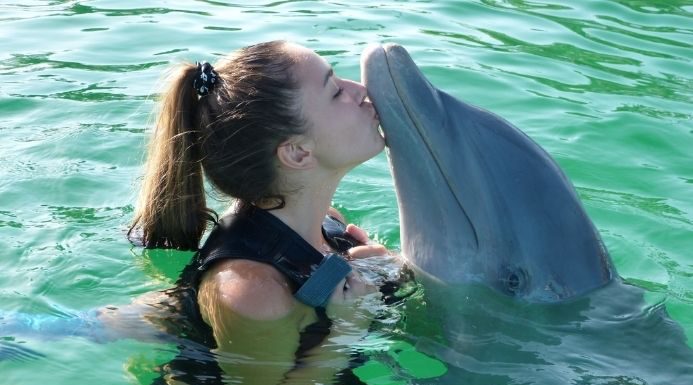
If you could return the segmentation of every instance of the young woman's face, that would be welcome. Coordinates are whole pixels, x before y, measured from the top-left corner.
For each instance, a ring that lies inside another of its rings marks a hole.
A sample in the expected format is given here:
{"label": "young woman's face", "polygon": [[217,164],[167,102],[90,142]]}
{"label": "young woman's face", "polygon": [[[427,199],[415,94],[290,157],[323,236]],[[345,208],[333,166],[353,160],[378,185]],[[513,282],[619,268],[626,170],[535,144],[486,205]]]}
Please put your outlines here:
{"label": "young woman's face", "polygon": [[310,126],[307,135],[315,142],[314,155],[322,167],[338,170],[351,168],[371,158],[383,150],[385,143],[378,130],[379,122],[372,103],[366,99],[366,88],[361,84],[337,77],[326,60],[307,48],[295,45],[288,45],[286,49],[297,57],[296,74],[301,85],[302,103],[302,110]]}

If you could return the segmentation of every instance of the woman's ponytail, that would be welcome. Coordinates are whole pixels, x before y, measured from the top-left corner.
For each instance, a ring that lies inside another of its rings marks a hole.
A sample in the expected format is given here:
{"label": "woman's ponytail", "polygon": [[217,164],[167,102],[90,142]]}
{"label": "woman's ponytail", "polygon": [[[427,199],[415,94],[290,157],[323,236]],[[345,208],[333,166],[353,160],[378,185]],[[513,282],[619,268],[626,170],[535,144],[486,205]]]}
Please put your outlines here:
{"label": "woman's ponytail", "polygon": [[198,71],[194,65],[186,64],[173,78],[164,94],[153,137],[149,145],[148,157],[138,205],[129,235],[134,231],[140,235],[144,246],[150,248],[173,248],[185,250],[197,250],[208,221],[214,221],[213,212],[206,207],[204,184],[201,162],[200,135],[200,113],[198,91],[192,86]]}
{"label": "woman's ponytail", "polygon": [[204,62],[197,65],[185,65],[171,80],[168,90],[164,93],[156,128],[151,143],[139,202],[129,235],[140,237],[144,247],[196,249],[209,221],[214,222],[217,214],[206,207],[203,177],[215,191],[234,199],[238,213],[258,202],[275,202],[280,206],[284,200],[283,192],[286,188],[279,179],[276,155],[277,146],[295,135],[304,135],[309,125],[303,114],[301,100],[300,83],[295,75],[296,58],[284,41],[272,41],[245,47],[227,59],[220,61],[215,68]]}

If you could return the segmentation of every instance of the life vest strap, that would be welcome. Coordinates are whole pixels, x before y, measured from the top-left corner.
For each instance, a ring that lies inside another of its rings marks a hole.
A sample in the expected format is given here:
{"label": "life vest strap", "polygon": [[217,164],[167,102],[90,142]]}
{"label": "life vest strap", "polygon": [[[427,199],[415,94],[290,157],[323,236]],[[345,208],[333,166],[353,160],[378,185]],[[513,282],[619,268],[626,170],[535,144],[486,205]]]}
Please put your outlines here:
{"label": "life vest strap", "polygon": [[305,304],[312,307],[324,307],[327,303],[331,295],[336,288],[339,282],[345,278],[351,271],[350,264],[337,254],[329,254],[313,273],[307,281],[298,289],[294,295],[296,299]]}

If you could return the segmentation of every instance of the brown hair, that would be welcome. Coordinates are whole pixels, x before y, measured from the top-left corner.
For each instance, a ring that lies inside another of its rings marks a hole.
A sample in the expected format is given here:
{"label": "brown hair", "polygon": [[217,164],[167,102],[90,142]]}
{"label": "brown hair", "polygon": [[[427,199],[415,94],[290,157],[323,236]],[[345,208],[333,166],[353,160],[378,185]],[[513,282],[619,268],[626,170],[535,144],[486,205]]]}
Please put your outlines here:
{"label": "brown hair", "polygon": [[139,202],[129,234],[139,228],[143,246],[185,249],[196,249],[208,223],[215,221],[216,214],[206,206],[203,174],[216,190],[236,199],[241,210],[259,201],[274,201],[282,205],[284,199],[279,190],[277,180],[276,150],[279,144],[292,136],[306,132],[306,123],[302,116],[298,93],[299,85],[293,74],[294,58],[285,49],[285,41],[273,41],[243,48],[226,60],[214,66],[218,76],[217,83],[208,95],[200,97],[192,85],[198,67],[185,63],[174,76],[163,98],[154,135],[151,141]]}

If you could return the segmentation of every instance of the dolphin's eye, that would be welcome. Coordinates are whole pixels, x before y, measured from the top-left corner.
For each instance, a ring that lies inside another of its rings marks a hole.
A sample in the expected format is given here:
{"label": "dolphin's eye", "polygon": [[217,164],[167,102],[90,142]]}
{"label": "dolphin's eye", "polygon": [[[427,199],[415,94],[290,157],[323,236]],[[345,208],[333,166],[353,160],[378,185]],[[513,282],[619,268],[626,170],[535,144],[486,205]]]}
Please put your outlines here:
{"label": "dolphin's eye", "polygon": [[527,275],[523,269],[519,268],[506,268],[501,274],[500,279],[502,283],[503,289],[507,294],[512,296],[519,295],[525,288],[527,284]]}
{"label": "dolphin's eye", "polygon": [[520,283],[520,279],[517,275],[516,273],[511,273],[508,278],[507,281],[507,286],[509,290],[514,292],[515,291],[519,288]]}

